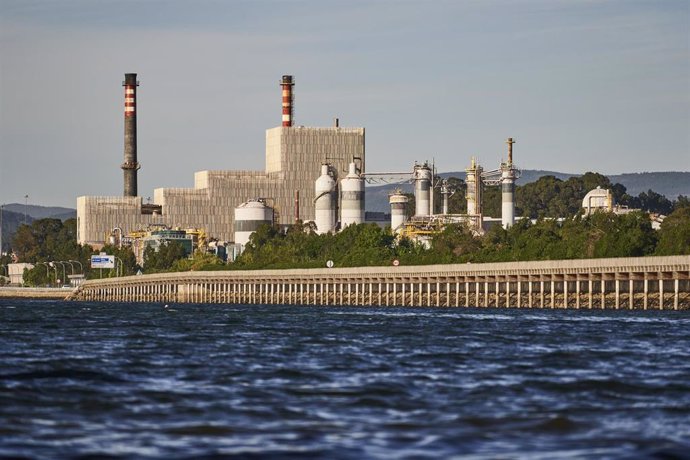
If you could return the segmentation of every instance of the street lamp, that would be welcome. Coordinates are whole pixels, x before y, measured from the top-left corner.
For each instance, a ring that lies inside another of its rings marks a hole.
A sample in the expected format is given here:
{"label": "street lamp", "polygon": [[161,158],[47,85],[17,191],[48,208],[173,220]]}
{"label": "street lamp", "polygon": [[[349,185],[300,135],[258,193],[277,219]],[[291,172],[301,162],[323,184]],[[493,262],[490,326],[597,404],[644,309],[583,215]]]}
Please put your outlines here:
{"label": "street lamp", "polygon": [[116,276],[122,276],[118,274],[121,272],[123,276],[124,272],[124,268],[122,259],[116,256],[114,256],[116,260],[120,262],[120,270],[118,270],[117,265],[116,263]]}
{"label": "street lamp", "polygon": [[35,265],[45,265],[46,267],[46,275],[49,280],[49,264],[45,262],[36,262]]}
{"label": "street lamp", "polygon": [[58,277],[58,270],[57,266],[53,265],[58,263],[62,266],[63,272],[63,282],[66,275],[65,270],[65,264],[60,261],[52,261],[48,263],[51,264],[49,265],[55,269],[56,284],[59,284],[57,283]]}
{"label": "street lamp", "polygon": [[81,273],[83,274],[83,266],[81,262],[76,260],[69,260],[69,262],[73,262],[79,264]]}
{"label": "street lamp", "polygon": [[71,261],[67,260],[69,261],[63,261],[61,262],[68,263],[70,265],[71,269],[71,275],[74,275],[74,266]]}
{"label": "street lamp", "polygon": [[33,265],[45,265],[46,267],[46,275],[48,283],[51,283],[49,272],[50,267],[53,267],[47,262],[37,262]]}

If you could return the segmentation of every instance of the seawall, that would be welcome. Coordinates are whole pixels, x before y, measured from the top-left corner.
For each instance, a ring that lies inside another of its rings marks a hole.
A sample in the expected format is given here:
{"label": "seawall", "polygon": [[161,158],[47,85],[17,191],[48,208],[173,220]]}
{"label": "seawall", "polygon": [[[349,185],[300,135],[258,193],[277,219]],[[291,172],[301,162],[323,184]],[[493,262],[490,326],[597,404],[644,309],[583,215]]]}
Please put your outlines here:
{"label": "seawall", "polygon": [[13,287],[0,287],[0,298],[45,299],[51,299],[64,300],[71,295],[73,291],[72,289],[52,288]]}
{"label": "seawall", "polygon": [[569,260],[447,265],[235,271],[192,272],[155,274],[87,281],[74,292],[70,299],[94,301],[216,303],[400,306],[558,308],[690,309],[690,256],[654,257]]}

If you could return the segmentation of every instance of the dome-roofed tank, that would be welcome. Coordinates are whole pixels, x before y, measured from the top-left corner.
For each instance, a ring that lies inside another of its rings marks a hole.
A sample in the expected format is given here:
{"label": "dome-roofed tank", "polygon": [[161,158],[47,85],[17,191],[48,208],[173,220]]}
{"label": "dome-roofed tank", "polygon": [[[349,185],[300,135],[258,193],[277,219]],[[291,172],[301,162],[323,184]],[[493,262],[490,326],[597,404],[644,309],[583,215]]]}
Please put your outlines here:
{"label": "dome-roofed tank", "polygon": [[365,214],[364,180],[357,171],[355,163],[350,163],[348,175],[341,181],[341,224],[342,228],[352,224],[360,224],[364,222]]}
{"label": "dome-roofed tank", "polygon": [[597,211],[605,211],[610,212],[613,210],[614,202],[611,192],[607,189],[603,189],[599,186],[598,186],[586,194],[582,201],[582,207],[585,211],[585,215],[589,215]]}
{"label": "dome-roofed tank", "polygon": [[334,230],[337,222],[337,215],[336,211],[337,203],[335,172],[331,165],[323,164],[321,168],[321,174],[315,183],[315,196],[314,200],[315,208],[315,223],[317,228],[316,232],[319,234],[330,232]]}
{"label": "dome-roofed tank", "polygon": [[234,225],[235,235],[235,244],[246,245],[249,240],[251,234],[258,229],[260,225],[265,224],[272,225],[273,221],[273,208],[266,205],[263,199],[253,199],[245,202],[236,207],[234,211],[235,219]]}

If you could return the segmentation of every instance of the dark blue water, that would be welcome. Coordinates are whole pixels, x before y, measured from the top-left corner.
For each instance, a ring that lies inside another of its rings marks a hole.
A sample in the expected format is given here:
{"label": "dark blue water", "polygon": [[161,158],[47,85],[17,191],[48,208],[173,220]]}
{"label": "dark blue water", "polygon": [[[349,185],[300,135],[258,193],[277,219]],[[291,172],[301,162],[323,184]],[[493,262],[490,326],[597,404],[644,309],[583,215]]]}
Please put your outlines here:
{"label": "dark blue water", "polygon": [[467,458],[478,459],[509,458],[690,458],[690,312],[566,311],[471,309],[313,307],[267,307],[200,305],[110,304],[4,300],[0,302],[0,456],[36,458]]}

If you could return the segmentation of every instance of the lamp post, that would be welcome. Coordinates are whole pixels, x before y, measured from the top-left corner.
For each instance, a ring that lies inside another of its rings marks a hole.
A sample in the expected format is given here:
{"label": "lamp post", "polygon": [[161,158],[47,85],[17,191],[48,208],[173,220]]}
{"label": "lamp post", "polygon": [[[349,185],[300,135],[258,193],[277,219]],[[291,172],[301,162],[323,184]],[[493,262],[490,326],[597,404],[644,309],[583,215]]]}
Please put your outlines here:
{"label": "lamp post", "polygon": [[83,266],[81,262],[77,260],[69,260],[69,262],[73,262],[79,264],[81,273],[81,274],[85,273],[83,271]]}
{"label": "lamp post", "polygon": [[46,267],[46,275],[48,279],[49,277],[49,264],[45,262],[36,262],[35,265],[45,265]]}
{"label": "lamp post", "polygon": [[71,269],[71,275],[74,275],[74,266],[71,261],[67,260],[68,261],[63,261],[61,262],[68,263],[70,265]]}
{"label": "lamp post", "polygon": [[51,263],[45,262],[36,262],[35,265],[45,265],[46,267],[46,275],[48,283],[51,283],[49,272],[49,270],[52,266]]}
{"label": "lamp post", "polygon": [[62,266],[63,272],[63,274],[62,283],[59,284],[63,284],[66,280],[66,275],[65,262],[61,261],[56,261],[56,263],[58,263]]}
{"label": "lamp post", "polygon": [[66,275],[65,266],[63,262],[61,261],[51,261],[50,264],[55,270],[56,286],[58,283],[58,269],[56,265],[54,264],[59,264],[62,266],[63,272],[63,282]]}
{"label": "lamp post", "polygon": [[122,276],[118,274],[121,272],[124,274],[124,268],[122,259],[116,256],[114,256],[116,260],[116,262],[118,261],[120,262],[120,268],[118,271],[117,264],[117,262],[116,264],[116,276]]}

